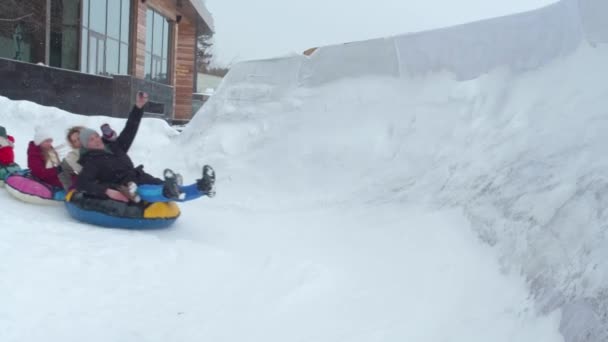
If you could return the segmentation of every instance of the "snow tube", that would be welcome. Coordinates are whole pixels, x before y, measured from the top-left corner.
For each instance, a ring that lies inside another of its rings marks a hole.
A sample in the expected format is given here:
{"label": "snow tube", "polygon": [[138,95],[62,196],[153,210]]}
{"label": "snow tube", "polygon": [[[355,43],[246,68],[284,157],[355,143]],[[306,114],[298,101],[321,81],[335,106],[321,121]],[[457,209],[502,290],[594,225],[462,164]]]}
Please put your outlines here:
{"label": "snow tube", "polygon": [[17,164],[10,164],[12,165],[8,165],[0,166],[0,187],[3,187],[5,179],[10,175],[21,170],[20,166]]}
{"label": "snow tube", "polygon": [[138,229],[157,229],[169,227],[176,221],[180,214],[180,210],[176,203],[172,202],[160,202],[150,203],[146,202],[134,203],[126,203],[109,199],[104,199],[87,196],[86,194],[72,190],[67,194],[65,203],[68,213],[76,220],[98,226],[113,228]]}
{"label": "snow tube", "polygon": [[29,174],[25,173],[15,173],[8,176],[5,181],[7,192],[16,198],[27,203],[47,205],[55,205],[64,201],[65,196],[65,192],[63,189],[53,187],[36,179]]}

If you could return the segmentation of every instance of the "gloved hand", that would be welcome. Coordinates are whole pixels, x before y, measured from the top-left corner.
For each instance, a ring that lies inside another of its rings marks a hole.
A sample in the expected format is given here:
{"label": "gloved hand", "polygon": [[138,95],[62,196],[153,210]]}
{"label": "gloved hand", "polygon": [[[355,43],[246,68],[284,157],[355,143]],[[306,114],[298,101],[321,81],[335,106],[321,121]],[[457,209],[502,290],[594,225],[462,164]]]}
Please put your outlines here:
{"label": "gloved hand", "polygon": [[117,190],[123,195],[131,201],[137,203],[139,203],[141,200],[140,196],[137,193],[137,186],[135,183],[131,182],[127,185],[124,185],[118,186]]}

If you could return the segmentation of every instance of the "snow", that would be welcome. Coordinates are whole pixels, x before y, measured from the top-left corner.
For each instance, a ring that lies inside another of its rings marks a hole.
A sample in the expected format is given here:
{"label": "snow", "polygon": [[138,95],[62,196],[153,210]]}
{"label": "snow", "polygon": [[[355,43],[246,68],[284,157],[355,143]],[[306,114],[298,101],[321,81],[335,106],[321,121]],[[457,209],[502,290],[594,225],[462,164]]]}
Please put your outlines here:
{"label": "snow", "polygon": [[[458,212],[421,214],[419,209],[398,207],[377,208],[371,214],[368,207],[351,208],[351,215],[325,208],[283,213],[262,211],[254,212],[234,208],[228,200],[188,205],[177,227],[169,231],[139,232],[99,229],[73,222],[57,209],[27,207],[2,193],[0,201],[9,214],[3,217],[5,229],[0,230],[0,265],[2,302],[0,318],[4,341],[50,340],[132,341],[266,340],[284,340],[355,341],[412,339],[422,341],[452,340],[457,341],[538,341],[540,336],[548,341],[560,341],[557,331],[558,313],[539,320],[520,277],[501,275],[494,253],[488,248],[480,246]],[[35,209],[37,215],[30,219],[23,216]]]}
{"label": "snow", "polygon": [[[569,0],[534,12],[471,24],[496,33],[525,17],[540,37],[558,37],[549,44],[533,45],[527,59],[508,52],[528,47],[531,40],[504,39],[501,51],[490,49],[477,67],[461,62],[466,50],[451,64],[431,63],[404,73],[402,68],[383,65],[368,70],[354,67],[373,58],[404,64],[393,48],[399,37],[323,49],[311,56],[249,62],[236,65],[211,99],[180,134],[158,119],[145,119],[130,155],[154,174],[169,166],[193,180],[207,162],[218,171],[218,197],[181,204],[183,214],[172,229],[151,232],[102,229],[75,222],[60,208],[42,208],[20,203],[0,191],[0,205],[5,209],[0,221],[0,340],[9,341],[49,340],[128,341],[237,341],[495,341],[592,342],[606,341],[608,255],[606,211],[608,184],[604,132],[608,129],[607,42],[584,13],[601,2],[581,0],[582,7]],[[85,124],[95,128],[107,120],[117,129],[124,121],[102,117],[85,117],[0,97],[0,122],[17,138],[17,156],[24,165],[26,140],[33,135],[34,123],[46,123],[61,137],[69,125]],[[572,20],[556,33],[536,21],[559,17]],[[456,34],[452,45],[464,37],[474,46],[476,37],[487,42],[486,34]],[[420,38],[424,46],[433,46],[437,31]],[[430,48],[419,61],[441,52]]]}

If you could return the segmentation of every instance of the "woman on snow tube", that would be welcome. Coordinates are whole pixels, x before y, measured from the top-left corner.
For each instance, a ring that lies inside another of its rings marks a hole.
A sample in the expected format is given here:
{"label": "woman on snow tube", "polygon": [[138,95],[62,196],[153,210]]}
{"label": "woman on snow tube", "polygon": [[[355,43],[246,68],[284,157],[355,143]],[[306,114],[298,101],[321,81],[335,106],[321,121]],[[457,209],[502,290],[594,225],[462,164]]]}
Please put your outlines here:
{"label": "woman on snow tube", "polygon": [[[84,128],[79,131],[79,138],[82,145],[79,162],[83,168],[78,177],[74,198],[83,198],[127,203],[128,208],[139,205],[147,206],[149,202],[156,208],[164,212],[166,208],[175,205],[172,201],[189,201],[205,195],[211,197],[215,194],[214,188],[215,176],[213,169],[209,166],[204,167],[203,177],[195,183],[188,186],[181,186],[181,176],[177,175],[170,170],[165,170],[165,181],[157,178],[145,172],[142,166],[135,167],[127,153],[134,140],[143,116],[143,107],[147,101],[147,94],[139,92],[136,103],[130,114],[124,128],[115,140],[102,140],[98,133],[91,129]],[[81,220],[97,224],[100,223],[87,220],[92,214],[88,216],[75,209],[86,210],[100,214],[108,214],[91,206],[85,208],[75,205],[76,201],[68,201],[68,208],[73,216]],[[171,217],[179,215],[178,211],[170,210]]]}
{"label": "woman on snow tube", "polygon": [[11,135],[7,135],[6,129],[2,126],[0,126],[0,187],[4,185],[4,180],[11,174],[21,170],[20,166],[14,162],[14,151],[13,147],[15,140]]}
{"label": "woman on snow tube", "polygon": [[[190,201],[205,195],[212,197],[214,193],[215,174],[211,166],[205,166],[203,178],[193,185],[181,186],[178,180],[181,176],[175,174],[169,169],[165,170],[166,183],[161,185],[151,184],[144,184],[139,187],[132,182],[128,184],[133,186],[115,185],[107,188],[103,196],[76,190],[70,191],[66,197],[66,206],[70,215],[80,221],[100,226],[115,228],[142,229],[154,229],[167,227],[173,224],[180,215],[180,210],[175,201]],[[179,191],[179,198],[176,199],[166,193],[169,191]],[[178,190],[166,190],[173,186]],[[210,189],[205,192],[201,189]]]}

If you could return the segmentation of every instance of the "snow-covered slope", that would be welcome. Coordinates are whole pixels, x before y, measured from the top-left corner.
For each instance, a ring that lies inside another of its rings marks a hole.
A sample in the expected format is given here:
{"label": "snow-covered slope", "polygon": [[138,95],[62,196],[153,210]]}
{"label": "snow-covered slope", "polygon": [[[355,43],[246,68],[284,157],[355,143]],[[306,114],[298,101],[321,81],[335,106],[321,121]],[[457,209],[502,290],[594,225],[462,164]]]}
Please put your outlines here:
{"label": "snow-covered slope", "polygon": [[347,214],[351,205],[365,204],[368,212],[385,205],[424,205],[430,208],[460,208],[481,240],[498,250],[503,271],[523,274],[542,313],[562,309],[560,329],[566,341],[604,341],[608,339],[608,288],[604,280],[608,274],[606,227],[606,173],[608,161],[604,156],[604,133],[608,128],[608,66],[608,31],[599,18],[606,18],[605,2],[592,0],[564,1],[533,12],[440,30],[320,49],[309,58],[300,56],[238,64],[215,96],[178,139],[224,164],[235,187],[225,190],[235,197],[242,190],[242,206],[259,206],[267,188],[279,188],[280,198],[268,208],[280,210],[320,206],[337,206]]}
{"label": "snow-covered slope", "polygon": [[[238,64],[211,100],[180,136],[158,120],[145,120],[131,156],[155,173],[170,165],[192,180],[205,162],[214,165],[218,173],[218,197],[182,204],[183,214],[173,229],[149,233],[99,229],[73,222],[60,208],[37,208],[17,202],[0,192],[0,303],[0,341],[48,340],[131,341],[439,341],[606,341],[607,257],[605,215],[608,159],[603,158],[603,133],[608,127],[608,47],[602,44],[602,25],[589,25],[575,1],[566,1],[538,11],[445,30],[321,49],[315,55]],[[62,134],[68,125],[84,123],[95,127],[106,118],[86,118],[0,97],[0,122],[17,136],[19,160],[24,161],[25,141],[36,123],[46,123]],[[487,64],[466,64],[467,52],[452,58],[457,65],[441,62],[417,63],[445,58],[434,42],[437,34],[459,32],[449,43],[455,50],[466,39],[475,47],[477,37],[493,44],[478,58]],[[431,46],[418,59],[394,54],[401,38],[414,40],[409,47]],[[513,35],[494,45],[515,21],[535,39]],[[564,28],[552,33],[558,18],[567,18]],[[600,1],[580,0],[597,11]],[[404,74],[403,63],[428,67],[412,67]],[[556,38],[544,45],[547,34]]]}
{"label": "snow-covered slope", "polygon": [[[0,192],[0,205],[4,210],[0,222],[0,337],[2,341],[78,341],[199,341],[203,339],[226,341],[309,341],[396,341],[406,339],[421,341],[562,341],[558,331],[560,312],[540,316],[522,277],[502,274],[495,251],[479,242],[460,210],[438,209],[395,201],[377,202],[378,194],[363,197],[347,196],[338,186],[322,188],[338,175],[325,174],[328,156],[320,151],[308,157],[310,175],[303,177],[304,187],[296,183],[297,172],[292,165],[277,162],[286,156],[284,143],[275,139],[257,150],[255,141],[238,141],[242,122],[217,124],[220,135],[208,134],[206,141],[232,137],[232,145],[207,145],[199,150],[197,143],[169,145],[169,138],[176,133],[157,120],[145,120],[132,153],[135,160],[156,171],[169,164],[194,178],[198,163],[212,162],[220,173],[218,198],[183,204],[183,214],[174,228],[164,231],[142,232],[101,229],[72,221],[62,208],[37,207],[16,201],[5,192]],[[23,162],[25,144],[34,123],[46,123],[60,134],[71,124],[99,125],[107,118],[87,118],[23,102],[13,102],[0,97],[3,123],[18,139],[17,152]],[[292,144],[301,139],[316,117],[310,116],[302,122],[293,122],[302,127]],[[343,141],[365,151],[366,143],[351,136]],[[359,177],[359,170],[344,170],[341,176],[352,181]],[[369,185],[385,177],[381,173],[372,173],[363,183]],[[240,147],[253,153],[249,157],[236,153]],[[310,140],[315,150],[324,142]],[[319,91],[332,93],[342,85]],[[113,119],[112,125],[119,128],[122,122]],[[259,123],[269,118],[261,115]]]}

